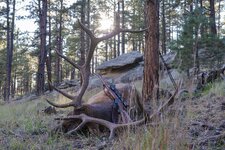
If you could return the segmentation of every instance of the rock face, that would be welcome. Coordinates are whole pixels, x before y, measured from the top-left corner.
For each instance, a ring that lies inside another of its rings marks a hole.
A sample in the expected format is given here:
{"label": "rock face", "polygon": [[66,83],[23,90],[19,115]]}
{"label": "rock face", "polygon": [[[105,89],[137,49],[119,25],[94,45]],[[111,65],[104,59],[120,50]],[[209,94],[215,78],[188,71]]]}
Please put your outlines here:
{"label": "rock face", "polygon": [[[143,54],[137,51],[132,51],[132,52],[124,54],[114,59],[112,59],[108,61],[104,62],[99,66],[95,69],[97,69],[99,73],[104,74],[106,74],[114,72],[123,72],[128,71],[140,66],[141,64],[142,66],[144,65],[143,58]],[[175,52],[171,52],[163,56],[164,60],[167,65],[169,65],[175,60],[176,54]],[[160,66],[163,66],[161,59],[160,60]],[[140,67],[139,70],[140,72]],[[143,71],[143,68],[142,69]]]}
{"label": "rock face", "polygon": [[[97,66],[98,73],[102,74],[104,78],[110,82],[119,83],[129,83],[138,80],[142,80],[143,76],[143,72],[144,66],[143,56],[140,52],[136,51],[132,51],[132,52],[125,54],[122,55],[114,59],[112,59],[103,63],[98,67]],[[102,85],[101,81],[95,76],[91,76],[93,77],[90,77],[89,87],[87,88],[92,89]],[[170,65],[174,60],[176,55],[177,54],[172,52],[165,55],[163,55],[163,57],[167,65]],[[176,81],[177,80],[180,79],[182,75],[177,71],[177,70],[173,69],[171,71],[172,75]],[[172,84],[169,78],[167,73],[166,72],[162,80],[164,85],[168,85]],[[160,60],[161,66],[163,65],[161,61]]]}
{"label": "rock face", "polygon": [[119,70],[117,69],[121,70],[125,70],[124,71],[128,69],[132,68],[140,64],[138,63],[142,61],[143,61],[143,56],[140,52],[136,51],[132,51],[132,52],[124,54],[114,59],[112,59],[103,63],[99,66],[96,68],[101,74],[105,74],[111,72]]}

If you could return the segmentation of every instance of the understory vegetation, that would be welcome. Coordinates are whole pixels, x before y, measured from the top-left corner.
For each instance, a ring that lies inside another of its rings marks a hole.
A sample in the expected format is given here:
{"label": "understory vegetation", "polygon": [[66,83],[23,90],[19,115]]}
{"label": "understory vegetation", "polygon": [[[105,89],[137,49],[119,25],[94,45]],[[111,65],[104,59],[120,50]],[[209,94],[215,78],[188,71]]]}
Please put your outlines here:
{"label": "understory vegetation", "polygon": [[[43,97],[39,97],[38,99],[24,102],[16,101],[12,103],[4,105],[0,105],[0,141],[1,149],[19,150],[30,149],[105,149],[166,149],[183,149],[196,148],[204,146],[214,149],[216,145],[216,149],[222,149],[224,143],[212,143],[210,146],[210,139],[208,142],[201,144],[196,143],[196,141],[200,142],[204,137],[199,130],[194,132],[199,132],[198,135],[192,136],[192,131],[191,130],[193,122],[204,122],[204,117],[208,116],[208,122],[212,122],[213,126],[217,126],[223,119],[224,110],[221,109],[222,105],[225,101],[225,83],[223,82],[209,83],[203,90],[198,92],[197,96],[192,96],[188,94],[185,94],[178,99],[176,101],[167,111],[154,121],[148,124],[138,127],[134,130],[129,129],[120,133],[118,137],[111,141],[107,140],[108,136],[106,132],[95,136],[94,133],[84,134],[80,133],[74,136],[70,136],[59,133],[52,133],[52,130],[60,123],[53,118],[68,114],[72,109],[57,109],[57,114],[46,115],[43,111],[48,105]],[[88,97],[100,89],[95,89],[86,93],[85,98],[89,98]],[[58,96],[59,101],[65,102],[66,101],[63,97]],[[140,83],[136,83],[136,85],[141,85]]]}

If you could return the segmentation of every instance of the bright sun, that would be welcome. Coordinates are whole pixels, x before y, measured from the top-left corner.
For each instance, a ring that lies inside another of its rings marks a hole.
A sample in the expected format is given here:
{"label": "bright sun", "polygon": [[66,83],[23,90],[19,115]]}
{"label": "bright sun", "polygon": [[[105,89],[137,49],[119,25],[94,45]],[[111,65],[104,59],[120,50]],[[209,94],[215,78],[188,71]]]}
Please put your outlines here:
{"label": "bright sun", "polygon": [[113,19],[111,19],[107,16],[103,14],[102,13],[101,18],[100,22],[99,20],[100,24],[99,30],[104,31],[112,29],[113,25]]}

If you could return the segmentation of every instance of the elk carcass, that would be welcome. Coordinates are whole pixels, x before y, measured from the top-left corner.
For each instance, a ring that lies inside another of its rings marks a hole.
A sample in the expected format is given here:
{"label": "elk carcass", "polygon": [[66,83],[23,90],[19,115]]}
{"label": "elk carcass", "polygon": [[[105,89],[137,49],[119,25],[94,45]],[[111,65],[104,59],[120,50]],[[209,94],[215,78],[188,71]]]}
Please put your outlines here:
{"label": "elk carcass", "polygon": [[[114,102],[110,97],[106,95],[106,94],[102,89],[102,91],[93,96],[85,103],[80,106],[81,107],[76,107],[73,111],[68,114],[68,116],[84,114],[91,117],[96,118],[102,119],[111,122],[113,122],[112,117],[112,113],[113,113],[112,109],[114,104]],[[119,83],[121,84],[116,84],[116,88],[119,90],[122,95],[123,100],[125,100],[128,105],[127,111],[131,119],[134,121],[140,118],[143,113],[143,111],[140,94],[137,90],[134,85],[129,84],[125,84]],[[62,131],[65,132],[70,132],[71,130],[76,128],[80,123],[80,119],[76,119],[78,120],[72,120],[68,121],[68,120],[64,121],[62,125]],[[89,130],[93,130],[93,129],[97,130],[102,129],[99,126],[94,123],[88,123],[83,127],[85,131],[88,127]],[[119,114],[114,114],[117,115],[118,119],[115,123],[122,123]]]}

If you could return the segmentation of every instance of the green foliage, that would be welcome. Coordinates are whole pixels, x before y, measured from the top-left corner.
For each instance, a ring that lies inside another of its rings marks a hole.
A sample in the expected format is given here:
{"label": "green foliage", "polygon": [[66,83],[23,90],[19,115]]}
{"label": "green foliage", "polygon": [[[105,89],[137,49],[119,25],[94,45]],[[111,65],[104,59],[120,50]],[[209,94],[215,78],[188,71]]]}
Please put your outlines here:
{"label": "green foliage", "polygon": [[196,8],[192,13],[185,14],[184,17],[183,28],[181,34],[178,38],[178,39],[174,41],[170,44],[170,48],[178,53],[177,58],[179,67],[183,70],[189,70],[189,69],[194,67],[194,60],[196,56],[196,52],[198,55],[198,59],[201,67],[211,67],[209,68],[216,67],[220,67],[220,65],[224,63],[225,50],[225,46],[224,39],[219,38],[219,37],[208,32],[208,30],[210,22],[208,17],[204,15],[202,15],[202,11],[200,8]]}
{"label": "green foliage", "polygon": [[207,67],[207,66],[211,68],[217,67],[221,67],[222,64],[224,64],[224,59],[225,55],[224,50],[225,52],[225,39],[222,39],[218,37],[211,34],[205,34],[201,39],[200,44],[202,48],[203,46],[203,54],[200,53],[200,55],[202,55],[205,57],[201,57],[200,60],[202,63],[202,65]]}

